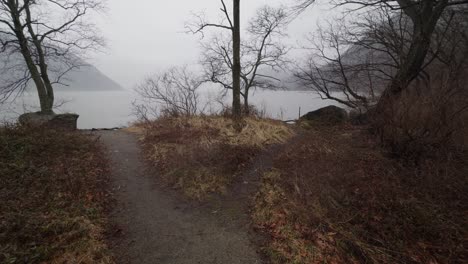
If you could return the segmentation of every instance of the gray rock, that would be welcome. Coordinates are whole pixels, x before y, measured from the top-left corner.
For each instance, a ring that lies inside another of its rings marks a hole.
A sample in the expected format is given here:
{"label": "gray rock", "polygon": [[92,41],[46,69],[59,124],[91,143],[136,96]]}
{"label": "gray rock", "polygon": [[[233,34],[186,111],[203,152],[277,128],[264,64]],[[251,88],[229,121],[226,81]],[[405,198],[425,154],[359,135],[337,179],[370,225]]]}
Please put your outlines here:
{"label": "gray rock", "polygon": [[18,120],[21,125],[41,126],[47,123],[52,119],[54,115],[50,114],[43,114],[39,112],[34,112],[36,113],[26,113],[21,115]]}
{"label": "gray rock", "polygon": [[45,126],[56,129],[73,130],[77,130],[77,122],[79,115],[71,113],[63,114],[43,114],[39,112],[34,113],[27,113],[20,116],[18,120],[20,124],[24,125],[35,126]]}
{"label": "gray rock", "polygon": [[317,123],[330,125],[339,124],[344,122],[347,121],[348,116],[346,111],[342,108],[335,106],[331,105],[308,113],[300,117],[300,121],[308,121],[317,122]]}

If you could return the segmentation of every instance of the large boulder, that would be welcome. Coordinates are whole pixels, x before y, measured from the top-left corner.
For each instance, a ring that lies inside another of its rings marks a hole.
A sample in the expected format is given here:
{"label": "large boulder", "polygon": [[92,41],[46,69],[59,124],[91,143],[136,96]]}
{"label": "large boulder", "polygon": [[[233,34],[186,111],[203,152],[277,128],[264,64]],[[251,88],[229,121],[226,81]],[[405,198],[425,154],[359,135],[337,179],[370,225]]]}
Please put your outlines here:
{"label": "large boulder", "polygon": [[20,116],[18,120],[20,124],[24,125],[35,126],[45,126],[56,129],[73,130],[77,130],[77,121],[80,115],[70,113],[64,114],[43,114],[39,112],[34,113],[27,113]]}
{"label": "large boulder", "polygon": [[346,121],[348,117],[346,110],[342,108],[335,106],[332,105],[307,113],[300,118],[300,121],[308,121],[321,124],[331,125],[338,124],[342,123]]}

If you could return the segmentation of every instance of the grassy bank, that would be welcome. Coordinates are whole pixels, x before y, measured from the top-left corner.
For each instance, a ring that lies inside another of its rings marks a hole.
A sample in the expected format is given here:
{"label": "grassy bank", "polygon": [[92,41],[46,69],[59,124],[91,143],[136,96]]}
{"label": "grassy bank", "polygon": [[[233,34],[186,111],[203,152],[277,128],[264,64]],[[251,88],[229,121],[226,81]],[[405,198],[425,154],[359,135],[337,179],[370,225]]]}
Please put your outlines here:
{"label": "grassy bank", "polygon": [[94,138],[78,133],[69,133],[43,129],[19,127],[9,127],[0,130],[0,201],[0,263],[111,263],[103,238],[103,199],[105,194],[101,191],[106,183],[107,165],[100,145]]}
{"label": "grassy bank", "polygon": [[237,132],[233,121],[228,118],[216,116],[208,117],[172,118],[163,118],[153,122],[145,124],[142,140],[146,157],[154,166],[164,182],[170,186],[179,189],[188,196],[195,199],[202,199],[211,193],[223,193],[238,175],[243,172],[253,158],[268,145],[282,143],[292,136],[293,132],[281,122],[265,119],[245,118],[242,130]]}
{"label": "grassy bank", "polygon": [[467,235],[466,216],[468,201],[467,191],[468,159],[464,154],[435,155],[422,158],[415,163],[389,158],[364,129],[350,126],[333,127],[317,127],[311,129],[277,155],[272,170],[263,175],[263,183],[255,198],[253,219],[258,229],[270,237],[265,249],[273,263],[462,263],[467,260],[466,239]]}

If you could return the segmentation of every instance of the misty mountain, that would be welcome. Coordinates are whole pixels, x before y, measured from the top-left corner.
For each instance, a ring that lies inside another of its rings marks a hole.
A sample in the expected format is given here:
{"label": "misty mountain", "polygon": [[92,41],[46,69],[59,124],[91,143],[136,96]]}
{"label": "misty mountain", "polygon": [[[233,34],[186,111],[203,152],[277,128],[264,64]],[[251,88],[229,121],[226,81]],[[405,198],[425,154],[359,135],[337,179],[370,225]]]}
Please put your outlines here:
{"label": "misty mountain", "polygon": [[89,64],[83,66],[70,72],[66,77],[64,81],[67,85],[58,84],[54,87],[59,91],[108,91],[123,90],[122,86],[103,73],[93,65]]}
{"label": "misty mountain", "polygon": [[[269,68],[259,70],[259,74],[267,76],[271,76],[280,81],[278,82],[273,81],[277,87],[278,87],[277,90],[296,91],[304,91],[309,90],[310,92],[310,89],[304,86],[300,83],[297,80],[294,76],[294,75],[292,71],[287,69],[283,70],[273,70]],[[272,79],[267,78],[264,80],[267,80],[272,81]],[[259,79],[263,79],[260,75]]]}
{"label": "misty mountain", "polygon": [[[363,28],[361,33],[349,37],[341,35],[339,37],[344,39],[342,45],[343,49],[339,51],[339,56],[332,47],[323,50],[330,53],[331,60],[319,52],[313,55],[313,66],[307,68],[303,78],[297,84],[307,87],[316,85],[325,87],[330,91],[342,91],[347,87],[361,96],[367,96],[381,93],[389,84],[400,66],[402,54],[406,53],[410,48],[411,33],[413,29],[412,21],[404,14],[397,14],[392,17],[390,22],[386,20],[376,21],[374,25],[369,25],[369,29]],[[439,77],[445,71],[449,70],[448,63],[461,66],[467,55],[468,20],[466,18],[467,12],[463,10],[453,9],[454,13],[447,14],[445,18],[440,20],[432,37],[432,48],[427,55],[425,68],[421,76]],[[397,45],[393,42],[395,37],[403,43]],[[378,29],[377,38],[374,28]]]}
{"label": "misty mountain", "polygon": [[[61,80],[53,85],[56,91],[110,91],[123,90],[122,86],[103,73],[94,66],[80,59],[76,58],[75,65],[82,65],[69,71],[65,70],[71,67],[62,61],[50,59],[48,62],[48,70],[51,80]],[[0,89],[25,78],[29,75],[23,59],[20,54],[16,54],[0,53]],[[35,89],[33,80],[29,80],[26,89],[31,90]],[[64,71],[67,73],[63,75]]]}

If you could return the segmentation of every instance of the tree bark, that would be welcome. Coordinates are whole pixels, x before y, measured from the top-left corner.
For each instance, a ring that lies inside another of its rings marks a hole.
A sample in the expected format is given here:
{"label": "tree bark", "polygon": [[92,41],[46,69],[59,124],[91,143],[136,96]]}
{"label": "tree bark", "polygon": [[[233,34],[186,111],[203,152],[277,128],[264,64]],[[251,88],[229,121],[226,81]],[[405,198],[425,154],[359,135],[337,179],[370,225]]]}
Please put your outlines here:
{"label": "tree bark", "polygon": [[249,98],[248,89],[243,96],[244,100],[244,113],[246,116],[250,115]]}
{"label": "tree bark", "polygon": [[43,106],[41,103],[41,112],[49,114],[53,113],[54,96],[54,92],[48,73],[48,66],[45,57],[43,48],[41,43],[33,29],[32,24],[31,12],[30,11],[29,4],[26,4],[25,6],[27,27],[33,43],[36,49],[38,57],[40,71],[42,80],[46,91],[46,96],[42,99],[45,103]]}
{"label": "tree bark", "polygon": [[390,101],[396,101],[390,98],[398,98],[400,95],[411,83],[418,75],[423,65],[430,48],[430,42],[434,28],[429,32],[424,32],[415,25],[411,46],[403,64],[398,71],[388,87],[384,92],[379,100],[377,108],[378,110],[385,108]]}
{"label": "tree bark", "polygon": [[241,40],[240,31],[240,0],[233,0],[233,9],[234,15],[233,13],[234,19],[233,17],[234,22],[233,33],[233,65],[232,69],[233,87],[233,92],[232,113],[234,118],[241,118],[242,115],[240,93],[241,91],[240,85],[241,79],[240,81],[241,76],[240,49]]}
{"label": "tree bark", "polygon": [[32,79],[36,87],[38,93],[41,110],[42,113],[52,113],[53,103],[53,92],[52,94],[52,98],[50,98],[48,90],[44,81],[41,74],[37,68],[34,62],[32,54],[28,44],[28,41],[23,31],[24,27],[20,19],[20,15],[17,4],[12,0],[8,2],[11,17],[13,22],[15,34],[19,42],[20,50],[23,57],[24,58]]}
{"label": "tree bark", "polygon": [[383,126],[386,120],[392,119],[391,110],[394,103],[398,101],[403,91],[407,89],[413,80],[417,78],[424,65],[426,58],[431,46],[431,40],[438,22],[449,1],[443,0],[438,3],[432,0],[421,3],[422,6],[409,5],[404,1],[400,0],[398,1],[403,8],[404,13],[410,18],[413,24],[413,28],[411,42],[408,52],[404,57],[403,63],[387,88],[383,93],[380,98],[376,108],[377,112],[380,116],[381,121],[379,126]]}

